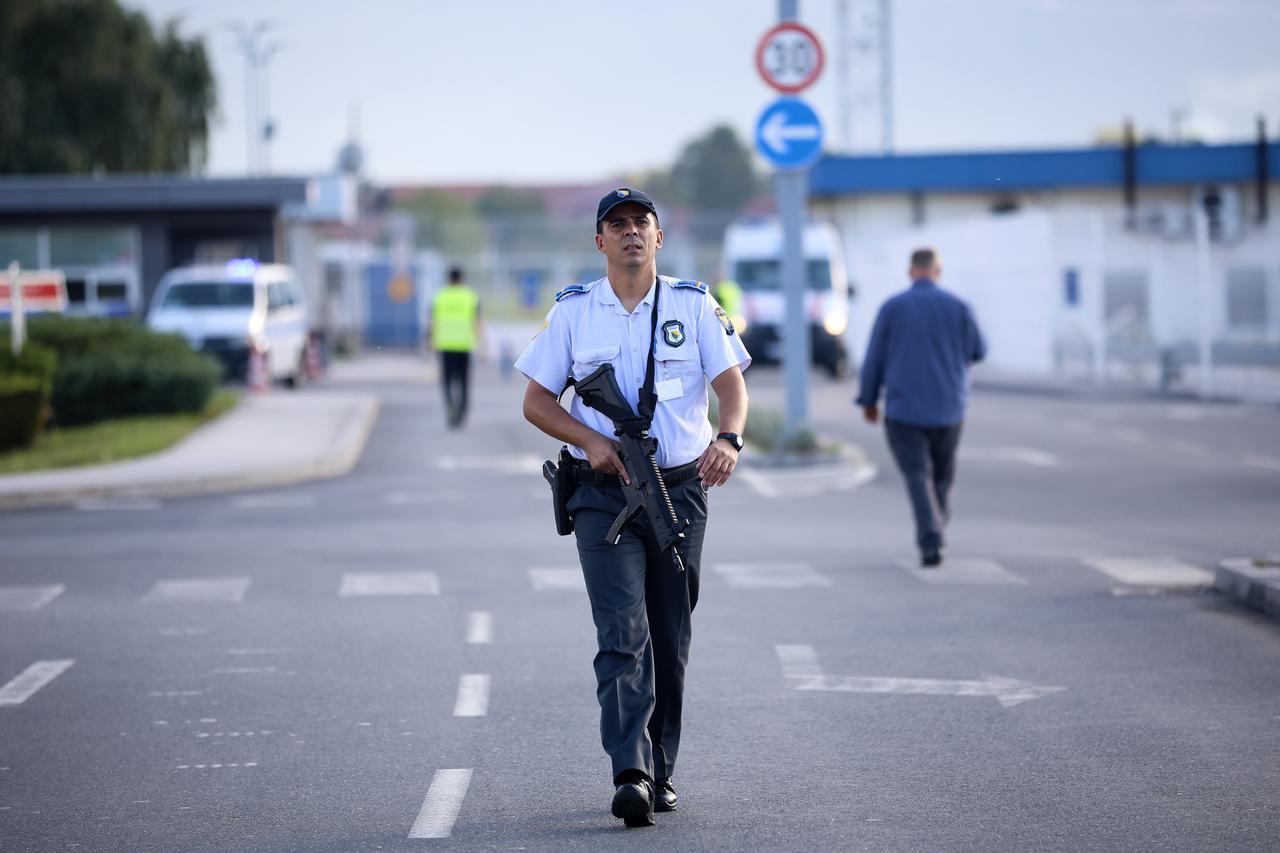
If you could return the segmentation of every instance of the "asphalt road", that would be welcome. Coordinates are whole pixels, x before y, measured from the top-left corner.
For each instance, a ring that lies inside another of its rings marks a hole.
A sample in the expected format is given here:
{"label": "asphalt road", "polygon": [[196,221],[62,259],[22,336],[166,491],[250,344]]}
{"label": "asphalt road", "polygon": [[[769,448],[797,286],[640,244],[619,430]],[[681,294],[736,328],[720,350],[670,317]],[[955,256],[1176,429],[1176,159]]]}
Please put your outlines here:
{"label": "asphalt road", "polygon": [[[340,480],[251,494],[0,514],[0,849],[125,851],[594,850],[1276,850],[1280,830],[1280,626],[1196,588],[1220,558],[1280,551],[1280,411],[1235,406],[978,393],[967,423],[947,566],[932,576],[915,570],[906,500],[879,433],[854,418],[851,385],[813,379],[813,420],[822,432],[861,444],[879,471],[750,469],[713,495],[678,769],[680,809],[650,830],[625,830],[609,814],[609,766],[598,744],[590,619],[571,540],[556,537],[538,463],[555,448],[519,418],[521,386],[483,367],[469,427],[447,433],[436,386],[375,369],[345,385],[379,391],[383,412],[357,470]],[[749,378],[754,406],[779,405],[778,372],[760,369]]]}

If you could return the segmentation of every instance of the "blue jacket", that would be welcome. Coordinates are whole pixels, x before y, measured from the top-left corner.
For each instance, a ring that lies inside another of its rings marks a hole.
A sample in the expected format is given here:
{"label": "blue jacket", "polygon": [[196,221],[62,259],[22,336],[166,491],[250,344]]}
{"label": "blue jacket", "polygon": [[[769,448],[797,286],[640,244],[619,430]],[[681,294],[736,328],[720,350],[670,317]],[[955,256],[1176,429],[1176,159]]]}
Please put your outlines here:
{"label": "blue jacket", "polygon": [[860,391],[855,403],[864,407],[876,404],[883,387],[886,399],[885,418],[917,426],[950,426],[962,422],[968,398],[968,366],[986,356],[986,345],[969,306],[928,279],[914,281],[909,289],[887,300],[877,316],[862,366]]}

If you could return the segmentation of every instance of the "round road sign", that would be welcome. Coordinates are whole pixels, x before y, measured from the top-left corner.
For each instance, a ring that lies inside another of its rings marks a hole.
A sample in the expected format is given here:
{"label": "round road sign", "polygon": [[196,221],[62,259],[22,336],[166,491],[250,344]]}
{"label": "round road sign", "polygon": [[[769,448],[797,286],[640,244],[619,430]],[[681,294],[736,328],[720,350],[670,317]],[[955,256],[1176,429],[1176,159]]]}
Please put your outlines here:
{"label": "round road sign", "polygon": [[761,76],[768,85],[784,93],[797,93],[814,83],[821,73],[824,63],[824,56],[820,41],[810,29],[793,22],[784,22],[771,29],[761,38],[756,51],[756,65]]}

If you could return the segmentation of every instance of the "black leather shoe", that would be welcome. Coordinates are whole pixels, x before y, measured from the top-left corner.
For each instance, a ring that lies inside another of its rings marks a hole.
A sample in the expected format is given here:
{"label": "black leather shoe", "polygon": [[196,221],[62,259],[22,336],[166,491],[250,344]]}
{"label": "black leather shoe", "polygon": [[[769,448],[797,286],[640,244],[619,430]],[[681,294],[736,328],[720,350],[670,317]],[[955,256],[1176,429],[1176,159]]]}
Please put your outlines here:
{"label": "black leather shoe", "polygon": [[942,562],[942,555],[939,548],[927,548],[922,550],[921,561],[922,566],[928,568],[932,568],[940,566]]}
{"label": "black leather shoe", "polygon": [[617,785],[612,802],[612,815],[622,819],[627,827],[655,826],[654,809],[654,790],[652,785],[646,778]]}
{"label": "black leather shoe", "polygon": [[656,812],[670,812],[676,810],[678,797],[670,779],[662,779],[656,781],[655,798],[655,803],[654,807]]}

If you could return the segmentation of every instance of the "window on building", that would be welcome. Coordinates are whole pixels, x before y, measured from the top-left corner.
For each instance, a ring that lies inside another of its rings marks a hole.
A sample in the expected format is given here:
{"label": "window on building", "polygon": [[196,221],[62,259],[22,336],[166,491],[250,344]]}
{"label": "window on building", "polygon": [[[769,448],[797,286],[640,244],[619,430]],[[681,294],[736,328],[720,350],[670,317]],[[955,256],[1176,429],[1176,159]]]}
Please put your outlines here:
{"label": "window on building", "polygon": [[23,269],[31,269],[40,267],[38,238],[36,230],[20,230],[0,229],[0,272],[6,271],[11,262],[17,261]]}
{"label": "window on building", "polygon": [[1259,268],[1240,268],[1228,270],[1226,277],[1226,326],[1233,331],[1264,332],[1270,324],[1266,269]]}
{"label": "window on building", "polygon": [[135,260],[135,242],[133,228],[90,228],[49,228],[51,266],[55,267],[108,265],[115,264],[132,264]]}

